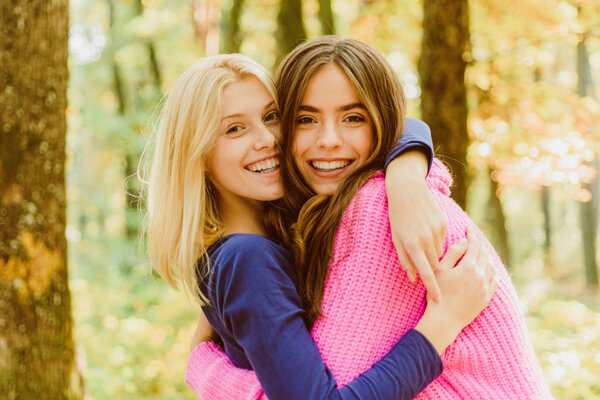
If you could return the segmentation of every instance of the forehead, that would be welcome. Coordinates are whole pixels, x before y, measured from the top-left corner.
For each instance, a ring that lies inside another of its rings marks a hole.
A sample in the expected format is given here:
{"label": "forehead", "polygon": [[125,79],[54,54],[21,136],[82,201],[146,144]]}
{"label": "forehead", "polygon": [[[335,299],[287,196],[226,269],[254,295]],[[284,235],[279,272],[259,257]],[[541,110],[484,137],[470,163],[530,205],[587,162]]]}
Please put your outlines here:
{"label": "forehead", "polygon": [[222,95],[222,107],[224,115],[234,112],[242,112],[246,110],[251,110],[257,108],[262,110],[265,106],[273,100],[272,96],[263,84],[255,76],[249,76],[237,80],[226,85],[223,90]]}
{"label": "forehead", "polygon": [[302,103],[309,103],[313,105],[321,103],[326,104],[333,101],[339,104],[343,104],[359,102],[359,97],[352,83],[346,74],[337,64],[332,63],[324,66],[315,73],[309,81],[303,96]]}

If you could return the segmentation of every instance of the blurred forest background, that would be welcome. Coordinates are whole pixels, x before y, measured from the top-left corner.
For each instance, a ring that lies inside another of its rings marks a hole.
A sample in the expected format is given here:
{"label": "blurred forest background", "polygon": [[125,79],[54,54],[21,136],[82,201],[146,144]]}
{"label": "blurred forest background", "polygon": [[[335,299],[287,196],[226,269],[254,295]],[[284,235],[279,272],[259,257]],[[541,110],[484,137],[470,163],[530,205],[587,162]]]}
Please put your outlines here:
{"label": "blurred forest background", "polygon": [[[431,125],[438,155],[451,166],[457,178],[454,195],[494,243],[510,271],[520,295],[537,354],[556,399],[592,399],[600,397],[600,299],[597,274],[598,158],[600,132],[600,2],[596,0],[344,0],[91,0],[15,1],[0,5],[0,157],[0,397],[8,399],[61,398],[112,399],[194,399],[194,395],[183,383],[185,364],[199,309],[152,274],[138,236],[143,213],[138,210],[139,181],[134,174],[158,103],[180,73],[201,56],[224,52],[243,52],[274,71],[277,61],[301,39],[332,33],[364,41],[383,53],[402,79],[409,102],[408,116],[422,118]],[[68,90],[65,84],[68,46]]]}

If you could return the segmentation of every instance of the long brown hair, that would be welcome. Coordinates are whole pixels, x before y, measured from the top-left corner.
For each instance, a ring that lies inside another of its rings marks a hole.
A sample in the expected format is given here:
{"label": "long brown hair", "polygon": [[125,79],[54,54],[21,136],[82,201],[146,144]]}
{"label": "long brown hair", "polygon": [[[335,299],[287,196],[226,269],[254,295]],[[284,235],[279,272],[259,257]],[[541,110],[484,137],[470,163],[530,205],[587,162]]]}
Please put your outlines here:
{"label": "long brown hair", "polygon": [[[335,36],[324,36],[301,44],[283,60],[278,69],[275,80],[281,110],[282,138],[282,174],[286,192],[285,202],[292,216],[299,215],[292,235],[300,292],[306,312],[305,319],[309,328],[319,316],[326,279],[331,259],[336,231],[346,207],[360,187],[378,170],[383,170],[385,159],[402,133],[405,114],[405,102],[402,87],[395,73],[382,55],[368,45],[354,39],[342,39]],[[374,147],[371,154],[359,168],[341,184],[334,195],[317,195],[304,179],[292,156],[296,131],[297,116],[303,96],[312,77],[324,66],[332,63],[341,68],[350,80],[360,100],[365,105],[373,123]]]}

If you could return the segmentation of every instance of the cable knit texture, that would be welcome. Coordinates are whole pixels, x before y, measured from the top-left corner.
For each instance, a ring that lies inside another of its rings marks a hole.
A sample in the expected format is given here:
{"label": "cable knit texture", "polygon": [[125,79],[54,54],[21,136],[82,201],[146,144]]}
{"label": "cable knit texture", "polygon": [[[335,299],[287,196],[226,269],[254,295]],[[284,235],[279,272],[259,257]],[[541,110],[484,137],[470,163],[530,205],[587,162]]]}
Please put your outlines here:
{"label": "cable knit texture", "polygon": [[[321,316],[315,324],[311,333],[327,365],[333,373],[339,386],[346,384],[363,372],[390,350],[405,332],[416,325],[426,308],[425,289],[419,280],[412,284],[406,274],[399,266],[389,227],[387,200],[383,173],[378,173],[365,184],[354,197],[344,214],[335,238],[334,255],[326,282]],[[468,326],[460,334],[442,356],[445,371],[419,395],[416,399],[548,399],[552,398],[530,343],[517,295],[504,266],[488,241],[499,276],[499,286],[489,306]],[[217,345],[206,343],[195,348],[189,357],[185,380],[201,399],[251,399],[266,398],[253,372],[236,368]],[[474,224],[462,209],[449,197],[452,180],[447,170],[439,161],[435,160],[426,182],[449,221],[444,247],[444,253],[449,246],[466,236],[466,227]]]}

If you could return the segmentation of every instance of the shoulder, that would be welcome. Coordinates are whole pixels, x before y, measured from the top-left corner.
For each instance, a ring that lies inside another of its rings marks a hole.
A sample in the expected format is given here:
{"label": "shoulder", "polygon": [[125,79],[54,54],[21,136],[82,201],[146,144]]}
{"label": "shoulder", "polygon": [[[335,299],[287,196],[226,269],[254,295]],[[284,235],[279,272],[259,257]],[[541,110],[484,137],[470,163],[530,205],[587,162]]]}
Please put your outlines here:
{"label": "shoulder", "polygon": [[228,257],[239,256],[243,257],[252,256],[264,256],[278,254],[286,255],[288,251],[271,240],[263,236],[255,234],[231,234],[220,239],[213,245],[215,248],[213,255],[221,257]]}
{"label": "shoulder", "polygon": [[368,179],[362,187],[358,190],[354,196],[352,201],[353,203],[360,202],[368,200],[375,200],[379,198],[382,200],[386,200],[385,197],[385,174],[381,171],[377,171],[372,177]]}
{"label": "shoulder", "polygon": [[438,159],[434,158],[431,168],[426,178],[426,182],[428,186],[431,191],[438,192],[446,196],[450,196],[450,188],[453,184],[453,180],[451,174],[446,166]]}
{"label": "shoulder", "polygon": [[388,220],[387,213],[387,198],[385,186],[385,177],[383,173],[379,171],[369,179],[363,185],[353,196],[342,217],[339,228],[343,231],[346,230],[362,230],[368,227],[378,226],[386,224]]}
{"label": "shoulder", "polygon": [[288,275],[292,273],[290,261],[290,255],[288,251],[274,242],[267,238],[259,235],[251,234],[234,234],[223,237],[213,245],[213,249],[209,249],[211,262],[211,274],[220,276],[231,277],[243,277],[250,274],[254,279],[262,275],[271,275],[282,272]]}
{"label": "shoulder", "polygon": [[263,236],[255,234],[232,234],[223,237],[213,244],[209,250],[210,257],[213,262],[218,259],[222,261],[255,258],[261,259],[267,257],[288,257],[288,251],[271,240]]}

